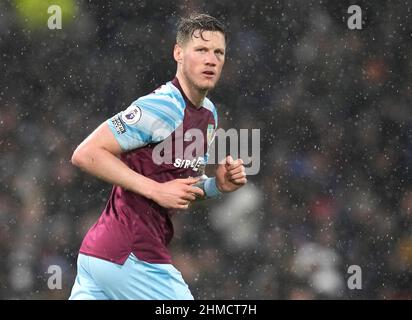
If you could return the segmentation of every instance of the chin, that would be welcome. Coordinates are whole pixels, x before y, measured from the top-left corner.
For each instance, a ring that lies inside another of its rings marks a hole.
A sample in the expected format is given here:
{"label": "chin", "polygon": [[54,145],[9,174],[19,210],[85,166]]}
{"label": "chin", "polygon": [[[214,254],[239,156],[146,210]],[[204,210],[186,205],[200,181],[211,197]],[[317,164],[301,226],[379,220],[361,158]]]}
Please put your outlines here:
{"label": "chin", "polygon": [[203,81],[199,83],[198,82],[197,87],[201,90],[212,90],[216,85],[216,81]]}
{"label": "chin", "polygon": [[212,85],[202,85],[204,86],[199,86],[198,88],[203,91],[207,91],[211,90],[216,86]]}

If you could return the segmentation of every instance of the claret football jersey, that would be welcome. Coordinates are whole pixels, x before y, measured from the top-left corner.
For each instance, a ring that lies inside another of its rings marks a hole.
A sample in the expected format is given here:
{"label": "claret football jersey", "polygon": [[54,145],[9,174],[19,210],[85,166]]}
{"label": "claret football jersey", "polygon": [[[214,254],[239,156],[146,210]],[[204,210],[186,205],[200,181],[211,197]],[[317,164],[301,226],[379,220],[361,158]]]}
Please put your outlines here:
{"label": "claret football jersey", "polygon": [[[134,171],[160,183],[180,178],[194,177],[201,175],[208,160],[208,150],[212,142],[217,125],[217,115],[215,107],[209,99],[205,98],[200,108],[195,107],[186,97],[176,77],[173,81],[168,82],[153,92],[134,101],[126,110],[119,113],[107,121],[112,132],[122,148],[121,160]],[[87,233],[80,248],[81,253],[123,265],[131,252],[141,260],[151,263],[171,263],[171,256],[167,247],[173,236],[173,225],[171,219],[175,211],[164,208],[153,201],[118,186],[114,186],[106,206],[98,220]]]}

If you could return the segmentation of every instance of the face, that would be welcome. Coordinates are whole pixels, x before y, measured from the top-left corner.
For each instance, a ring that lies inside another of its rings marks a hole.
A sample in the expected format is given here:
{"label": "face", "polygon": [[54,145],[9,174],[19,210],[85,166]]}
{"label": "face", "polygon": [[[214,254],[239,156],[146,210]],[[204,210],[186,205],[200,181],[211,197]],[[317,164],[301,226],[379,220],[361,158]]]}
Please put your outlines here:
{"label": "face", "polygon": [[181,46],[176,44],[174,52],[175,59],[178,63],[178,68],[188,83],[199,90],[208,90],[213,89],[220,77],[225,58],[225,41],[224,36],[221,32],[215,31],[203,31],[201,38],[200,31],[196,30],[191,39]]}

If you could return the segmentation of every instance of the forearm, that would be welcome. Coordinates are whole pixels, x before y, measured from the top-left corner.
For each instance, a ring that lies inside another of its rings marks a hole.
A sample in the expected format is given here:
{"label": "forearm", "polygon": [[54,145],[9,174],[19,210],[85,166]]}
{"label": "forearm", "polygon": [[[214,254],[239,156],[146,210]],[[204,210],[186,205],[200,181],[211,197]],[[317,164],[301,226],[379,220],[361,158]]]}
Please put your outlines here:
{"label": "forearm", "polygon": [[152,195],[152,191],[155,190],[157,182],[142,175],[132,170],[116,156],[103,148],[93,147],[95,148],[86,148],[80,151],[76,151],[72,158],[72,163],[88,173],[111,184],[114,184],[150,199]]}

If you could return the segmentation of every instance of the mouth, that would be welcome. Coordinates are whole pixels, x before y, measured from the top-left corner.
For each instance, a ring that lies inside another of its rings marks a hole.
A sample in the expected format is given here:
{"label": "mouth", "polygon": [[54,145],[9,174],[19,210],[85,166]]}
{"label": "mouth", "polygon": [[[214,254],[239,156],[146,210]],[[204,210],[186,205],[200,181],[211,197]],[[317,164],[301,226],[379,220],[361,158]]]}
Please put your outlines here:
{"label": "mouth", "polygon": [[215,76],[215,72],[208,70],[204,71],[201,73],[208,78],[211,78]]}

